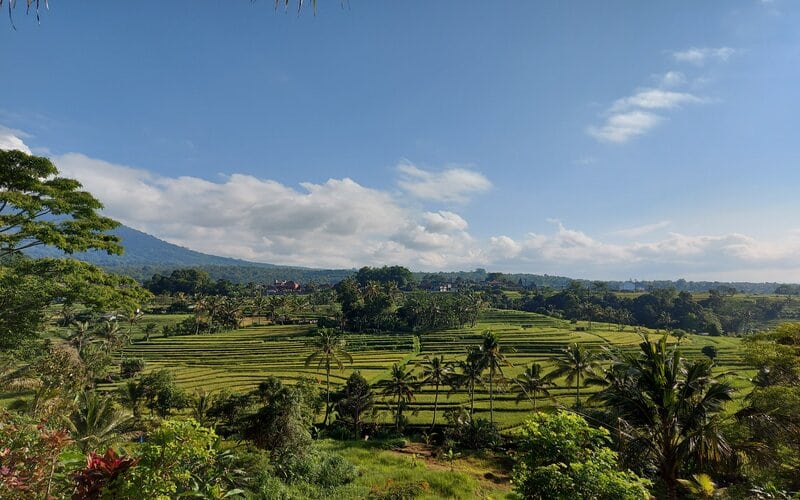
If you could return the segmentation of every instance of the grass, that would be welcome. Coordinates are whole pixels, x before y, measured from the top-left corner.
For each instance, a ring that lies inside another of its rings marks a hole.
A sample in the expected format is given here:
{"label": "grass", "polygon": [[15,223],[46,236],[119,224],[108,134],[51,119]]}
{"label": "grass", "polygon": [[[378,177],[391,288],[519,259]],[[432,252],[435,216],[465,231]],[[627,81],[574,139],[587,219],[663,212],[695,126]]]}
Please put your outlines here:
{"label": "grass", "polygon": [[[325,493],[325,498],[365,498],[376,497],[409,498],[413,496],[407,493],[415,492],[413,497],[423,499],[450,498],[515,498],[506,477],[507,471],[497,465],[496,457],[457,457],[452,463],[433,457],[428,449],[417,444],[398,450],[382,450],[380,442],[320,440],[317,445],[323,450],[337,453],[358,467],[359,476],[352,484]],[[494,480],[486,479],[487,471],[492,473],[489,477],[504,479]]]}

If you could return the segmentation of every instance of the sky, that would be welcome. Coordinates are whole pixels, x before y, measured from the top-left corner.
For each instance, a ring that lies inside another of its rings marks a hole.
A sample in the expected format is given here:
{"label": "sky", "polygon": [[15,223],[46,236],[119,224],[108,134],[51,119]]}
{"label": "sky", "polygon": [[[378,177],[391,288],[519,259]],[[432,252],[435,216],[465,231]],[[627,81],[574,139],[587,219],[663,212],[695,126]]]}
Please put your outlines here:
{"label": "sky", "polygon": [[17,6],[13,24],[0,20],[0,148],[15,148],[50,157],[64,176],[76,178],[105,205],[104,213],[132,227],[198,251],[262,262],[324,268],[400,264],[419,271],[486,269],[600,279],[678,279],[800,282],[800,69],[800,1],[732,0],[724,2],[558,1],[318,1],[317,10],[275,9],[272,1],[70,2],[52,0],[39,21]]}

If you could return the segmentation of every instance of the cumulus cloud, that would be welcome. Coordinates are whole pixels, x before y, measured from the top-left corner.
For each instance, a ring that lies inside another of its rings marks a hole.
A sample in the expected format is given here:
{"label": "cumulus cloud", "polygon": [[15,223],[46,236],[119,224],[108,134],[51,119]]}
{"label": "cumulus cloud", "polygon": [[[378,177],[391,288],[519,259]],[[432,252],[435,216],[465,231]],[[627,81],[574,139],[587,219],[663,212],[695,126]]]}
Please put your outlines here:
{"label": "cumulus cloud", "polygon": [[603,125],[599,127],[588,127],[588,133],[594,138],[602,142],[625,143],[635,137],[646,133],[659,124],[662,119],[659,115],[652,113],[638,110],[613,114],[608,117]]}
{"label": "cumulus cloud", "polygon": [[[568,228],[557,222],[557,230],[550,234],[530,234],[518,240],[507,237],[492,238],[490,249],[492,260],[505,266],[535,268],[544,273],[559,273],[561,269],[570,268],[573,275],[589,278],[610,279],[632,276],[673,279],[680,277],[703,279],[800,281],[800,269],[794,256],[800,251],[800,232],[792,231],[780,238],[770,241],[759,240],[741,233],[714,235],[690,235],[673,232],[652,241],[636,241],[628,243],[603,241],[582,231]],[[664,222],[633,229],[633,233],[647,233],[653,226],[666,226]]]}
{"label": "cumulus cloud", "polygon": [[31,151],[24,141],[25,134],[21,131],[5,127],[0,124],[0,150],[19,150],[31,155]]}
{"label": "cumulus cloud", "polygon": [[402,163],[396,167],[401,176],[398,182],[398,186],[409,194],[419,199],[446,202],[465,202],[470,195],[488,190],[493,184],[481,173],[466,169],[454,167],[435,172],[422,169],[410,163]]}
{"label": "cumulus cloud", "polygon": [[693,47],[686,50],[672,52],[672,57],[679,62],[689,63],[700,66],[714,60],[723,62],[727,60],[736,53],[735,49],[728,47],[713,48],[709,47],[701,48]]}
{"label": "cumulus cloud", "polygon": [[366,187],[349,178],[328,180],[321,183],[303,182],[298,190],[272,180],[234,173],[218,183],[191,176],[174,177],[160,176],[143,170],[70,153],[54,158],[62,173],[78,179],[105,204],[105,212],[127,224],[175,243],[204,252],[259,261],[318,267],[350,267],[398,262],[420,269],[444,268],[449,265],[485,263],[483,254],[467,231],[469,225],[461,216],[451,211],[420,212],[403,205],[391,193]]}

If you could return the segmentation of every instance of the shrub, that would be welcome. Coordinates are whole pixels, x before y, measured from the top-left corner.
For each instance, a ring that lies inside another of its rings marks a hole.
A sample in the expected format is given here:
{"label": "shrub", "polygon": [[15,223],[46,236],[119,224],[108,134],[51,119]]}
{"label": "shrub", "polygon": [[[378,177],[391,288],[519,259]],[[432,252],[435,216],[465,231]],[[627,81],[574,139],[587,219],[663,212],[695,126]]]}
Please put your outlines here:
{"label": "shrub", "polygon": [[500,446],[503,442],[502,436],[496,426],[487,420],[479,418],[472,420],[457,420],[452,421],[452,426],[446,430],[444,441],[450,445],[454,446],[459,449],[478,450],[494,449]]}
{"label": "shrub", "polygon": [[608,430],[591,428],[581,416],[560,410],[557,414],[547,415],[538,413],[524,423],[518,437],[519,453],[513,473],[513,481],[516,491],[525,498],[549,498],[560,499],[583,498],[642,500],[650,497],[646,487],[650,483],[628,471],[618,471],[618,455],[608,447],[609,435]]}
{"label": "shrub", "polygon": [[223,469],[218,462],[218,438],[213,430],[203,427],[191,418],[187,420],[167,420],[149,438],[140,448],[139,463],[124,476],[124,480],[111,491],[107,492],[111,498],[147,498],[204,497],[221,498],[224,494],[228,481],[229,471]]}
{"label": "shrub", "polygon": [[137,375],[143,371],[145,367],[145,361],[140,358],[127,358],[122,361],[120,367],[120,373],[123,378],[131,378]]}
{"label": "shrub", "polygon": [[369,500],[402,500],[414,498],[424,494],[430,487],[426,481],[410,481],[396,482],[389,480],[386,484],[381,487],[373,487],[368,497]]}
{"label": "shrub", "polygon": [[409,442],[406,438],[400,437],[392,438],[382,441],[379,445],[380,449],[390,450],[394,450],[401,449],[407,446]]}
{"label": "shrub", "polygon": [[325,488],[332,488],[352,482],[357,476],[357,470],[355,466],[339,455],[331,453],[320,452],[316,450],[303,456],[292,455],[284,459],[279,467],[280,473],[286,482],[291,483],[305,482]]}

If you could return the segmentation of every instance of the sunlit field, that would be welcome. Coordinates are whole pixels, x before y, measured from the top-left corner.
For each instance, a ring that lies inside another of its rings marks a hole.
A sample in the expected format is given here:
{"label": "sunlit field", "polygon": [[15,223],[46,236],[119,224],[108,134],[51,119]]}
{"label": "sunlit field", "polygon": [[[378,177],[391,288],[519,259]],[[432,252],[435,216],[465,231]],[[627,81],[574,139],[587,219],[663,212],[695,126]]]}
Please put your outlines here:
{"label": "sunlit field", "polygon": [[[538,314],[503,310],[487,310],[473,328],[421,333],[418,343],[412,334],[346,334],[347,350],[353,357],[353,363],[345,362],[343,369],[332,369],[331,384],[338,387],[356,369],[372,384],[387,376],[393,363],[419,363],[427,356],[444,355],[446,360],[455,361],[463,358],[469,346],[480,345],[482,333],[489,330],[497,334],[510,364],[504,368],[505,378],[512,379],[532,363],[541,363],[547,373],[565,347],[573,343],[581,343],[594,350],[613,349],[636,350],[643,334],[654,336],[662,334],[653,330],[635,330],[632,326],[620,331],[616,325],[594,322],[590,328],[587,322],[574,323]],[[301,378],[311,378],[324,386],[324,370],[312,364],[307,366],[304,361],[312,351],[309,344],[315,328],[307,325],[274,325],[249,327],[224,333],[154,338],[147,342],[139,340],[124,349],[124,356],[144,358],[148,371],[164,368],[174,371],[180,385],[190,392],[197,390],[243,392],[252,389],[267,376],[275,376],[290,384]],[[700,357],[703,346],[712,345],[717,348],[717,372],[726,374],[735,387],[745,388],[748,384],[739,348],[739,338],[688,335],[681,340],[681,348],[687,357]],[[517,403],[517,390],[512,381],[496,386],[494,406],[496,423],[503,429],[509,429],[520,423],[533,408],[527,400]],[[431,422],[435,395],[433,387],[426,386],[417,392],[407,414],[412,425]],[[575,404],[575,387],[566,385],[565,380],[556,380],[558,386],[550,391],[554,399],[541,398],[536,404],[542,408],[558,404],[568,406]],[[466,391],[451,393],[448,386],[440,389],[438,420],[443,418],[443,411],[469,403]],[[477,387],[474,409],[477,416],[489,418],[489,387]],[[597,386],[580,387],[582,402],[598,390]],[[391,416],[387,408],[381,419],[389,423]],[[110,390],[111,383],[102,387]]]}

